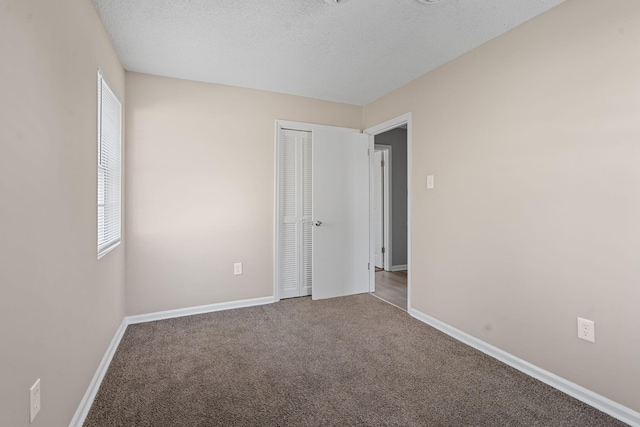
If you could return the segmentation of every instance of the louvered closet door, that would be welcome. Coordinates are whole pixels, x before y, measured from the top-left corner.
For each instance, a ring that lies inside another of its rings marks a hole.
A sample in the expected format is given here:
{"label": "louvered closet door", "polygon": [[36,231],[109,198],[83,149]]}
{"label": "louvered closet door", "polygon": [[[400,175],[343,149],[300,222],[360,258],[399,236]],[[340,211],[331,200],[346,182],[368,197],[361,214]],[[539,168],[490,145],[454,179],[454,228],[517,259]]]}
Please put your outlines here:
{"label": "louvered closet door", "polygon": [[312,210],[312,140],[310,131],[282,130],[280,134],[279,147],[279,186],[280,190],[279,225],[279,258],[280,262],[278,275],[280,292],[280,298],[287,298],[310,295],[312,282],[312,232],[311,228]]}

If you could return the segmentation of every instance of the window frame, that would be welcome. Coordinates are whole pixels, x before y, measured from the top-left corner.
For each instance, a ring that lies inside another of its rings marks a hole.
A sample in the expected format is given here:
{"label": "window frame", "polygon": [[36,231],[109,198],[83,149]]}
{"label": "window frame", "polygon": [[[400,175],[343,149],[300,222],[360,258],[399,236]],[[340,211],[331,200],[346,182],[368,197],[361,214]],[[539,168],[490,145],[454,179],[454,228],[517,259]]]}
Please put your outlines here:
{"label": "window frame", "polygon": [[[97,74],[97,164],[96,177],[97,181],[96,190],[97,259],[101,258],[120,245],[122,238],[122,112],[122,102],[99,68]],[[116,132],[111,131],[111,135],[104,135],[105,123],[110,120],[107,127],[113,127],[115,118]],[[115,107],[105,113],[105,106],[109,107],[103,98],[104,95],[113,96],[109,101]]]}

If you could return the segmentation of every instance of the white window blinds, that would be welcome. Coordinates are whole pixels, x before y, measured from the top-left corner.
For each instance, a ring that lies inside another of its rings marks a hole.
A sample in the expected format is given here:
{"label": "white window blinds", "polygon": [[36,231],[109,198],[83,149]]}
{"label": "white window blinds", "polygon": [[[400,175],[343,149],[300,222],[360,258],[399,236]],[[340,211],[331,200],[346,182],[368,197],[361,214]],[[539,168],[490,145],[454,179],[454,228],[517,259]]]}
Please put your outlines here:
{"label": "white window blinds", "polygon": [[121,239],[121,109],[121,103],[100,72],[98,71],[98,160],[97,171],[98,175],[97,204],[97,241],[98,259],[120,244]]}

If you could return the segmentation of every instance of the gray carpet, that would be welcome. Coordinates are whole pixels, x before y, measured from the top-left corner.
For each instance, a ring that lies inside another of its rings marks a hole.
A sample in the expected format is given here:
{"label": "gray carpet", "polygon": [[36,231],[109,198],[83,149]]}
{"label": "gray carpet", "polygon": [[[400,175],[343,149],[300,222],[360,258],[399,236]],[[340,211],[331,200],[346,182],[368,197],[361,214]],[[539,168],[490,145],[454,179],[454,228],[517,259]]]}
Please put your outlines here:
{"label": "gray carpet", "polygon": [[299,298],[268,305],[128,326],[86,421],[85,426],[420,426],[624,426],[620,422],[451,338],[412,318],[405,312],[367,294],[321,301]]}

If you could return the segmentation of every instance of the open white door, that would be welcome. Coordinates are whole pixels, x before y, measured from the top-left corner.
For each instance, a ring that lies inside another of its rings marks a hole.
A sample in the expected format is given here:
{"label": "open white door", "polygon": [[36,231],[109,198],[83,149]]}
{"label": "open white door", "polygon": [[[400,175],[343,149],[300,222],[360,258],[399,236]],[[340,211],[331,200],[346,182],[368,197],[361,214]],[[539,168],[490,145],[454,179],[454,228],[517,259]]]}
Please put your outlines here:
{"label": "open white door", "polygon": [[383,247],[385,246],[384,235],[384,219],[383,215],[384,211],[384,192],[383,171],[384,151],[375,151],[373,164],[374,184],[374,201],[373,205],[374,209],[373,215],[375,234],[375,268],[385,268]]}
{"label": "open white door", "polygon": [[312,299],[320,299],[369,292],[369,191],[369,136],[353,132],[324,129],[313,129],[313,215],[314,219],[313,238]]}

